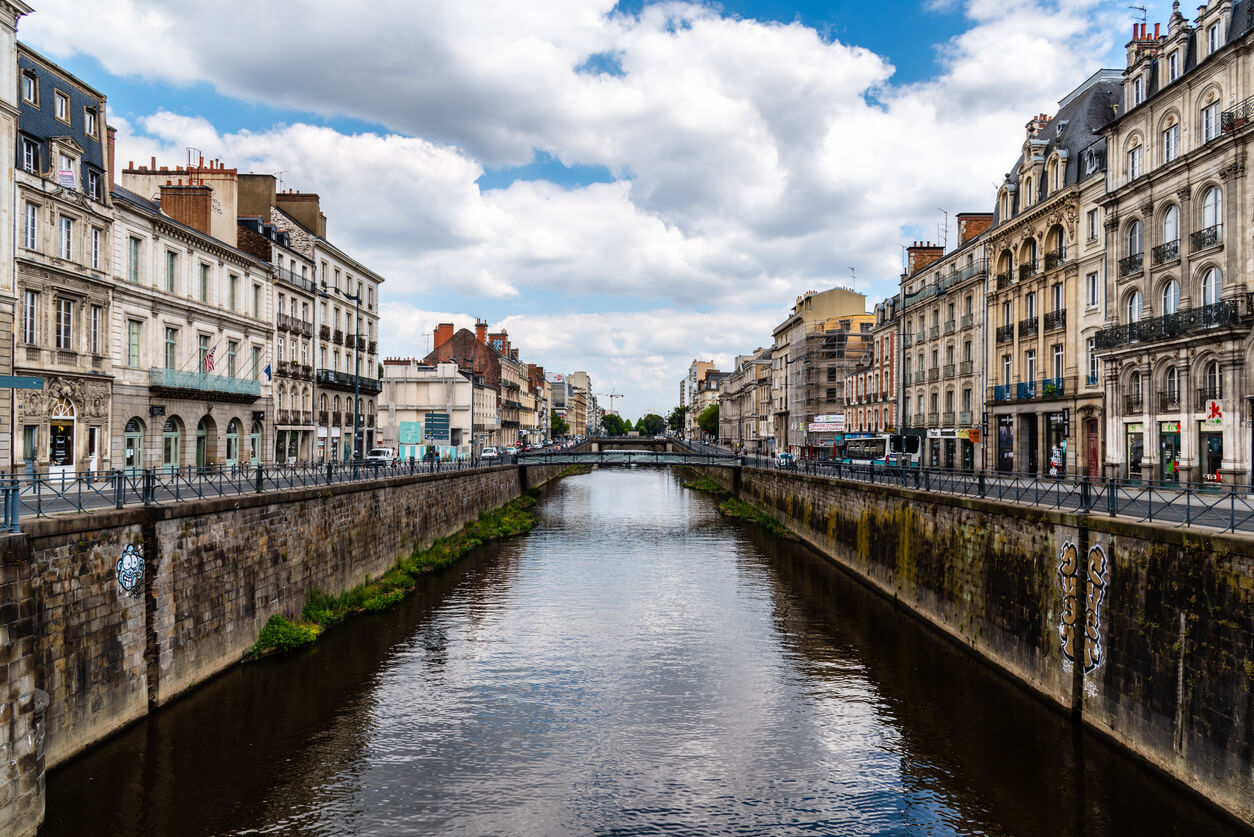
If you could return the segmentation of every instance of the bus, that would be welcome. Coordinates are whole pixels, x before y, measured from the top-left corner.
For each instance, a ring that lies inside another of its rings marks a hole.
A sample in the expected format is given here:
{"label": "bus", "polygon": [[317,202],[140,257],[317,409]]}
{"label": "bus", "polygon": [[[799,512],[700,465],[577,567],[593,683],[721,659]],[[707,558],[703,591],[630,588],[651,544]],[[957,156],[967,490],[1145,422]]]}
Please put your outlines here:
{"label": "bus", "polygon": [[863,465],[885,465],[899,467],[918,467],[921,460],[921,446],[919,437],[898,434],[884,435],[860,434],[848,434],[840,444],[839,457],[842,464]]}

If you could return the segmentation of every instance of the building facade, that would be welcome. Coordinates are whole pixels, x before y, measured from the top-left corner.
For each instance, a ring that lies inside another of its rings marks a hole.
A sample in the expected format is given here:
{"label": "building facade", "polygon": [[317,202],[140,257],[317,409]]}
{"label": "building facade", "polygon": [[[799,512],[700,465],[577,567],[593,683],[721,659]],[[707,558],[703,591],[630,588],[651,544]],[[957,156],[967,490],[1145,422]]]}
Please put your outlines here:
{"label": "building facade", "polygon": [[425,460],[438,456],[441,461],[470,458],[472,433],[475,422],[474,384],[470,376],[451,361],[430,365],[411,359],[388,359],[383,360],[383,374],[379,418],[379,444],[395,447],[399,458]]}

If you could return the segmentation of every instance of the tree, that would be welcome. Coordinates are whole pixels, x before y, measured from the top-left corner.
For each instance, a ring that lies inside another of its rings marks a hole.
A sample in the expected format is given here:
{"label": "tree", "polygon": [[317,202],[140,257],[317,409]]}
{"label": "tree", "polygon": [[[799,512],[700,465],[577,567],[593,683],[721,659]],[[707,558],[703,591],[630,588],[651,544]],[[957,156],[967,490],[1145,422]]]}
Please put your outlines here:
{"label": "tree", "polygon": [[684,430],[685,418],[689,408],[682,405],[674,408],[671,412],[667,420],[670,429],[678,434]]}
{"label": "tree", "polygon": [[698,416],[697,423],[700,429],[707,435],[717,439],[719,428],[719,405],[716,403],[711,404]]}
{"label": "tree", "polygon": [[551,433],[554,438],[558,438],[563,437],[569,434],[569,426],[565,420],[561,417],[557,411],[552,409],[550,419],[550,427]]}
{"label": "tree", "polygon": [[609,436],[621,436],[625,434],[623,421],[619,416],[612,414],[605,414],[601,420],[601,425]]}
{"label": "tree", "polygon": [[659,415],[650,413],[642,417],[637,421],[636,426],[637,430],[643,434],[650,436],[660,435],[666,429],[667,425],[666,420]]}
{"label": "tree", "polygon": [[626,435],[634,431],[635,429],[630,419],[622,419],[623,423],[623,430]]}

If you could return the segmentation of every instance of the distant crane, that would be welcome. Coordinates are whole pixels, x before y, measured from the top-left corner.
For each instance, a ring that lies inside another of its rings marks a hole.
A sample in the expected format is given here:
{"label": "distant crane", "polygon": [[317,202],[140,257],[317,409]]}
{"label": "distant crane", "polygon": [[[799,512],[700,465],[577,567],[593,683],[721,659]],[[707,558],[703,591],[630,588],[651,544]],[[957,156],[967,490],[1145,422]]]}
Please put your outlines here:
{"label": "distant crane", "polygon": [[610,392],[608,393],[595,393],[593,394],[599,397],[604,397],[610,399],[610,412],[616,414],[614,408],[614,399],[624,397],[623,394],[615,392]]}

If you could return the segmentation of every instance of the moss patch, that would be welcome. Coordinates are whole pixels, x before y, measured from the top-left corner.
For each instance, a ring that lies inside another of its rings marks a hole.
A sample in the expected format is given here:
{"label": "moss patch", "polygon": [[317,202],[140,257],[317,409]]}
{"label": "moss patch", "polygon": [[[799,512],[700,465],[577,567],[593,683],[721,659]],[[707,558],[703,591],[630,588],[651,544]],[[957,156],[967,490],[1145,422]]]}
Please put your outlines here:
{"label": "moss patch", "polygon": [[593,469],[593,465],[583,464],[569,465],[557,475],[560,478],[570,476],[581,475],[591,473]]}
{"label": "moss patch", "polygon": [[788,529],[775,517],[763,512],[735,497],[728,497],[719,506],[720,513],[726,517],[754,522],[760,525],[776,536],[795,541],[800,539]]}
{"label": "moss patch", "polygon": [[709,478],[703,477],[692,481],[684,483],[684,487],[692,490],[719,495],[727,495],[730,493],[716,482]]}
{"label": "moss patch", "polygon": [[535,518],[531,511],[537,502],[534,490],[498,509],[483,513],[479,518],[451,536],[438,539],[426,549],[416,549],[377,579],[366,578],[364,582],[341,594],[333,595],[314,589],[310,591],[299,617],[273,615],[262,630],[257,641],[245,655],[245,659],[253,659],[311,644],[326,629],[357,613],[383,611],[400,602],[415,586],[419,576],[450,565],[485,543],[526,533],[535,526]]}

